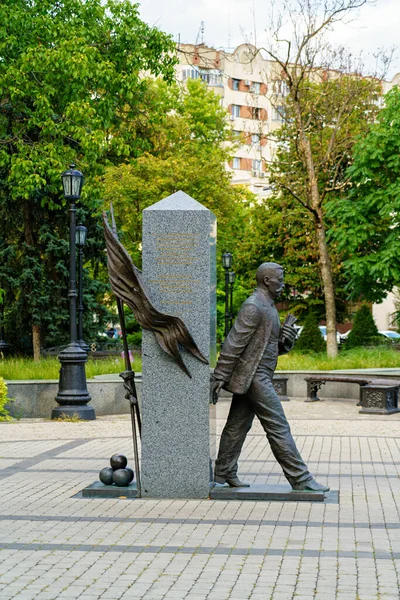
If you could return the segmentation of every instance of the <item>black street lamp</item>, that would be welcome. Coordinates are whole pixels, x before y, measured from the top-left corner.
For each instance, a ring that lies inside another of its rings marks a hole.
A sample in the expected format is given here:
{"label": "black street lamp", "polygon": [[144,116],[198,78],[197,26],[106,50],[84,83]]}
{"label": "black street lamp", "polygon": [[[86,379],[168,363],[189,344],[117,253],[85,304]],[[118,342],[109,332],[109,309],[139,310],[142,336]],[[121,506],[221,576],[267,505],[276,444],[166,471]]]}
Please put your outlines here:
{"label": "black street lamp", "polygon": [[84,310],[83,299],[83,249],[86,243],[87,235],[87,228],[81,224],[76,227],[76,245],[78,249],[78,271],[79,275],[78,294],[78,343],[83,350],[87,353],[91,350],[83,339],[83,314]]}
{"label": "black street lamp", "polygon": [[80,197],[84,178],[82,173],[74,168],[73,163],[70,168],[61,174],[65,198],[70,202],[69,212],[70,220],[69,224],[70,242],[70,287],[68,295],[69,299],[70,339],[68,346],[60,353],[59,358],[61,364],[58,393],[55,399],[60,406],[52,410],[52,419],[64,416],[76,416],[80,419],[87,420],[96,419],[93,407],[87,405],[91,399],[87,389],[85,366],[87,359],[87,354],[80,346],[77,340],[77,304],[76,275],[76,208],[75,203]]}
{"label": "black street lamp", "polygon": [[232,254],[226,251],[222,256],[222,261],[223,267],[225,271],[225,320],[224,337],[225,340],[227,336],[229,331],[229,321],[230,317],[229,306],[229,271],[231,267],[232,263]]}
{"label": "black street lamp", "polygon": [[228,275],[229,281],[230,295],[229,293],[230,297],[229,303],[230,301],[229,311],[230,315],[229,322],[229,329],[233,328],[232,327],[233,321],[233,291],[236,274],[234,271],[229,271]]}

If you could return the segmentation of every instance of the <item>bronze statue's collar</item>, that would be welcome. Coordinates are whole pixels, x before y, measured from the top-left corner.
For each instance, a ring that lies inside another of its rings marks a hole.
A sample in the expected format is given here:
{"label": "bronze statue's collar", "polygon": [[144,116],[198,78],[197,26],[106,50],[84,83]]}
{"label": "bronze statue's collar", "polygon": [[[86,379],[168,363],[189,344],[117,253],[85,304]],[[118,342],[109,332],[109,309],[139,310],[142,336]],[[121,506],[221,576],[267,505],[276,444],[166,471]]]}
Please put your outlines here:
{"label": "bronze statue's collar", "polygon": [[268,294],[267,290],[260,287],[256,287],[255,291],[259,296],[263,303],[268,305],[269,306],[273,306],[274,304],[274,299]]}

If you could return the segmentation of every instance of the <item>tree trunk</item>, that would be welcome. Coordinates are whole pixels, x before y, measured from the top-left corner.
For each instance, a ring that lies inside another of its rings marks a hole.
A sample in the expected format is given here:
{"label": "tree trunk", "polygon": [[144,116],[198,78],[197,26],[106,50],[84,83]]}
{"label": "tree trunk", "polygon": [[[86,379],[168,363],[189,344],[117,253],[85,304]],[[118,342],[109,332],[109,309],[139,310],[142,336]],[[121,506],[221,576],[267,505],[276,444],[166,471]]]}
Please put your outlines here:
{"label": "tree trunk", "polygon": [[295,110],[297,126],[300,140],[300,145],[305,161],[310,191],[310,208],[314,218],[318,248],[319,260],[323,289],[325,306],[327,337],[327,353],[329,357],[334,358],[338,355],[338,349],[336,335],[336,312],[334,288],[331,261],[329,256],[320,197],[311,146],[309,140],[304,131],[301,115],[300,107],[295,104]]}
{"label": "tree trunk", "polygon": [[33,353],[34,361],[40,361],[41,355],[40,348],[41,350],[41,331],[40,326],[36,325],[32,325],[32,335],[33,349]]}
{"label": "tree trunk", "polygon": [[327,353],[329,357],[334,358],[338,355],[338,349],[336,335],[336,310],[334,288],[331,263],[326,240],[325,228],[323,223],[321,214],[316,225],[316,230],[319,253],[319,258],[325,303],[327,342]]}
{"label": "tree trunk", "polygon": [[25,241],[28,245],[33,246],[34,244],[34,239],[32,223],[32,215],[30,203],[26,200],[23,204],[24,229],[24,235]]}
{"label": "tree trunk", "polygon": [[[24,236],[26,244],[30,246],[34,246],[34,239],[32,221],[31,205],[27,200],[23,204],[24,230]],[[41,356],[40,352],[41,344],[41,331],[39,325],[32,325],[32,333],[33,355],[34,361],[40,361]]]}

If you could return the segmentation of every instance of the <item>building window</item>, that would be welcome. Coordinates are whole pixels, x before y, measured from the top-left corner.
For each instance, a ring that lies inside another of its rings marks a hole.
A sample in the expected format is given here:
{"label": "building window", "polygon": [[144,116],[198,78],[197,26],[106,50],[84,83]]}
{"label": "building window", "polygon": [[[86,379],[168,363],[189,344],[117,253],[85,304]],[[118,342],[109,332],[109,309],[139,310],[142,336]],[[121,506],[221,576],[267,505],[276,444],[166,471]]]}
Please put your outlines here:
{"label": "building window", "polygon": [[232,79],[232,89],[235,91],[239,91],[240,80],[236,79]]}
{"label": "building window", "polygon": [[195,79],[199,78],[199,72],[195,69],[184,69],[182,72],[182,81],[184,81],[188,79]]}
{"label": "building window", "polygon": [[252,169],[255,171],[261,171],[261,160],[253,159],[252,162]]}
{"label": "building window", "polygon": [[209,85],[216,86],[221,86],[222,84],[222,76],[220,71],[212,70],[210,70],[207,74],[208,79],[207,82]]}
{"label": "building window", "polygon": [[240,117],[240,105],[235,105],[233,104],[231,108],[231,113],[233,117]]}
{"label": "building window", "polygon": [[260,138],[259,134],[255,133],[257,134],[252,134],[251,139],[252,145],[259,149],[260,145]]}
{"label": "building window", "polygon": [[240,158],[238,157],[234,157],[233,159],[232,168],[235,169],[240,169]]}
{"label": "building window", "polygon": [[278,80],[274,81],[273,86],[274,93],[283,97],[286,97],[289,93],[289,87],[286,81],[284,80]]}
{"label": "building window", "polygon": [[236,139],[240,139],[242,135],[242,131],[238,130],[232,130],[232,138]]}
{"label": "building window", "polygon": [[256,94],[260,94],[261,88],[261,84],[257,82],[254,82],[251,87],[251,91]]}
{"label": "building window", "polygon": [[257,107],[251,107],[252,118],[255,119],[261,119],[261,109]]}
{"label": "building window", "polygon": [[200,69],[199,71],[199,75],[203,81],[209,85],[214,86],[220,86],[222,82],[222,77],[220,72],[216,70],[204,70]]}
{"label": "building window", "polygon": [[182,81],[186,81],[188,79],[201,79],[207,84],[213,86],[218,86],[222,85],[222,77],[221,72],[217,70],[205,69],[195,69],[191,68],[182,70]]}
{"label": "building window", "polygon": [[285,118],[285,107],[283,106],[277,106],[273,108],[272,119],[274,121],[282,122]]}

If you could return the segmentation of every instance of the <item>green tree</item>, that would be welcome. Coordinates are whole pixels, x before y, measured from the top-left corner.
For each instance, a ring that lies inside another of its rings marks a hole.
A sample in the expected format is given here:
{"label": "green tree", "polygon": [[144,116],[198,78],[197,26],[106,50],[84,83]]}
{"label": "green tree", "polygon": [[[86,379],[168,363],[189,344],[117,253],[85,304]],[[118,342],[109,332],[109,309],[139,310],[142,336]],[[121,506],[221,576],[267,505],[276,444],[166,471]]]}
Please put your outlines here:
{"label": "green tree", "polygon": [[356,298],[360,296],[370,301],[381,301],[394,286],[400,284],[400,144],[400,90],[396,86],[384,97],[385,103],[366,135],[360,137],[354,149],[353,161],[348,171],[351,186],[348,194],[340,202],[330,206],[331,215],[341,223],[341,227],[332,232],[339,245],[349,253],[345,265],[349,291]]}
{"label": "green tree", "polygon": [[[137,156],[148,148],[147,138],[140,133],[138,113],[148,89],[148,80],[142,77],[143,72],[173,80],[175,59],[173,42],[170,37],[142,22],[138,16],[138,8],[127,0],[65,0],[61,3],[45,0],[33,3],[26,0],[11,0],[0,5],[0,211],[8,226],[1,225],[0,246],[0,287],[5,288],[7,307],[10,299],[21,300],[16,306],[25,329],[32,327],[36,357],[44,325],[57,324],[65,315],[65,298],[67,291],[65,233],[66,207],[60,192],[60,174],[73,160],[87,177],[83,190],[81,215],[89,222],[100,202],[101,190],[99,179],[105,164],[116,164],[131,156]],[[99,244],[100,228],[91,227],[91,234]],[[133,122],[139,127],[136,132],[127,125]],[[98,262],[99,254],[93,253],[93,261]],[[141,120],[146,123],[146,115],[141,114]]]}
{"label": "green tree", "polygon": [[[29,318],[33,331],[40,326],[40,341],[47,346],[61,345],[68,339],[69,317],[67,292],[69,287],[69,243],[68,220],[65,211],[41,210],[35,201],[31,201],[33,209],[30,224],[32,235],[32,243],[28,245],[25,240],[23,225],[18,213],[13,215],[11,206],[7,211],[8,202],[0,204],[0,272],[4,277],[6,312],[6,338],[12,345],[15,352],[30,352],[32,344],[32,334],[26,322]],[[88,241],[84,251],[85,260],[84,279],[84,322],[85,334],[88,340],[94,340],[108,313],[101,301],[108,287],[99,276],[99,269],[105,269],[104,244],[98,218],[92,216],[88,210],[80,209],[77,217],[86,223],[89,233]]]}
{"label": "green tree", "polygon": [[219,98],[199,80],[189,80],[186,87],[180,87],[176,84],[168,87],[161,80],[149,83],[148,97],[144,100],[148,113],[153,115],[151,121],[152,127],[148,137],[149,150],[137,157],[128,159],[119,165],[108,167],[104,177],[104,195],[106,209],[112,201],[120,224],[121,235],[136,264],[141,264],[141,222],[143,209],[177,191],[182,190],[214,212],[218,220],[218,243],[221,253],[226,249],[237,248],[246,235],[246,208],[254,196],[242,187],[232,186],[230,176],[224,167],[232,151],[226,146],[230,133],[227,125],[226,112],[220,105]]}
{"label": "green tree", "polygon": [[[332,48],[326,38],[326,33],[336,22],[349,18],[354,10],[365,4],[367,0],[319,0],[310,3],[306,0],[288,0],[285,4],[285,13],[271,19],[269,29],[270,35],[269,42],[265,50],[276,66],[270,88],[284,81],[287,92],[286,101],[278,92],[274,101],[286,121],[277,137],[278,151],[272,178],[277,190],[291,195],[311,218],[325,305],[327,329],[327,348],[329,356],[337,356],[335,291],[331,257],[327,241],[326,203],[330,196],[339,194],[346,187],[345,170],[355,137],[374,114],[374,102],[377,92],[377,82],[372,78],[362,79],[359,67],[343,48]],[[292,26],[292,33],[282,32],[281,27],[288,19]]]}
{"label": "green tree", "polygon": [[[285,271],[285,288],[282,299],[290,304],[290,312],[304,319],[310,309],[317,314],[320,319],[325,319],[325,307],[323,289],[319,267],[318,249],[314,233],[314,226],[311,214],[305,211],[295,199],[284,192],[280,194],[273,193],[262,202],[253,204],[247,211],[248,218],[252,231],[241,244],[242,254],[240,272],[246,282],[250,282],[258,265],[265,260],[273,260],[282,265]],[[338,252],[335,243],[329,244],[335,291],[335,302],[338,319],[344,320],[347,315],[346,302],[348,294],[345,288],[344,270],[341,261],[343,254]],[[331,228],[335,224],[330,223]]]}
{"label": "green tree", "polygon": [[[271,181],[280,192],[281,203],[290,207],[286,214],[286,220],[280,228],[278,240],[291,263],[297,270],[298,291],[305,289],[301,281],[311,283],[311,290],[320,290],[319,297],[324,303],[328,332],[334,321],[336,332],[337,304],[340,298],[337,289],[344,291],[340,279],[342,262],[346,251],[339,252],[335,240],[327,240],[327,232],[341,224],[327,216],[327,204],[336,202],[348,184],[346,169],[351,159],[351,149],[360,133],[367,130],[367,124],[376,112],[377,87],[375,82],[356,77],[343,75],[339,77],[328,75],[317,83],[306,80],[299,84],[298,91],[300,100],[296,102],[289,98],[286,107],[287,120],[276,134],[278,148],[275,160],[271,167]],[[336,336],[333,342],[328,343],[328,355],[336,356]],[[297,218],[291,218],[291,210]],[[299,127],[304,128],[300,136]]]}
{"label": "green tree", "polygon": [[[147,112],[152,115],[151,128],[148,133],[149,150],[136,158],[130,158],[119,165],[108,167],[104,176],[104,195],[106,208],[113,203],[122,240],[137,265],[141,266],[142,210],[178,190],[182,190],[215,213],[218,221],[218,244],[217,257],[219,289],[217,294],[219,322],[218,334],[220,339],[223,330],[224,298],[224,276],[220,257],[225,250],[231,251],[234,259],[233,269],[241,268],[243,256],[241,248],[251,234],[251,225],[248,219],[248,208],[255,196],[241,186],[232,186],[230,176],[225,167],[232,150],[226,144],[230,138],[226,112],[220,105],[219,98],[199,80],[189,80],[184,88],[177,85],[168,86],[158,79],[150,84],[145,102]],[[241,297],[241,275],[235,283],[235,299]],[[254,279],[255,270],[249,276]]]}
{"label": "green tree", "polygon": [[345,348],[347,349],[361,346],[376,345],[382,343],[382,338],[379,337],[379,333],[370,309],[367,305],[363,304],[355,314],[353,326],[345,343]]}
{"label": "green tree", "polygon": [[310,311],[305,319],[303,329],[298,340],[295,342],[295,350],[303,352],[326,352],[326,344],[318,326],[318,319],[314,312]]}

